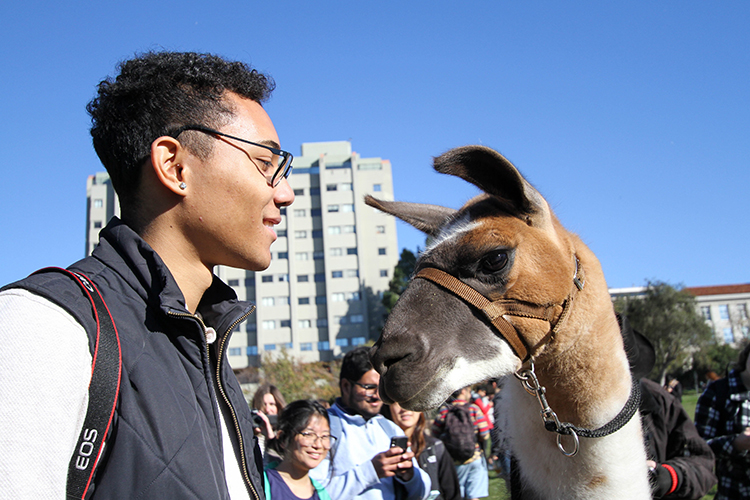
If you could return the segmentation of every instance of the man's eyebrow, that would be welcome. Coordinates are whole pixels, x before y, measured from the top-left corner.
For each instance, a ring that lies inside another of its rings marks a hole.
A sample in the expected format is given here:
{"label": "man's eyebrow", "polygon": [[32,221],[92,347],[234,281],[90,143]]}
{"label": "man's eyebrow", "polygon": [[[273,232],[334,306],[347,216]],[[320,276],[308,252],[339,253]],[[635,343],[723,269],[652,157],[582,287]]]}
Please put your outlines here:
{"label": "man's eyebrow", "polygon": [[258,143],[264,145],[269,146],[276,149],[281,149],[279,144],[276,142],[272,140],[261,140],[263,141],[258,141]]}

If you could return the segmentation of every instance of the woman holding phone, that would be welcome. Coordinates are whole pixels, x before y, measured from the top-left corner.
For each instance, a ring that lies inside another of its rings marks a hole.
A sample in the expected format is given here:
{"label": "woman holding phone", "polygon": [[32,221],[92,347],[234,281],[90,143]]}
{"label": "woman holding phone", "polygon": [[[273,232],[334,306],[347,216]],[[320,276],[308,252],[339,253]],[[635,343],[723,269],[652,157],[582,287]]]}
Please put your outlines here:
{"label": "woman holding phone", "polygon": [[424,413],[411,411],[401,407],[398,403],[394,403],[389,406],[384,404],[382,413],[400,427],[404,432],[418,461],[419,467],[429,474],[432,484],[432,490],[429,498],[435,500],[461,500],[459,482],[453,461],[440,440],[427,433],[427,422]]}

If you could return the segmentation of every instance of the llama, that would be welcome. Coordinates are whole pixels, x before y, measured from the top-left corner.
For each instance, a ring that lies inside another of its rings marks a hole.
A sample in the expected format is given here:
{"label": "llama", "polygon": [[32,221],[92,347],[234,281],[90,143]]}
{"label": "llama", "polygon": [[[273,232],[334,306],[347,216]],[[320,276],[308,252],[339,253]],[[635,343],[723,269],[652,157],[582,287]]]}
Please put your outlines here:
{"label": "llama", "polygon": [[385,401],[422,411],[438,406],[456,389],[492,378],[515,374],[522,383],[505,383],[503,404],[512,453],[516,460],[524,499],[586,499],[633,500],[651,498],[638,406],[638,384],[633,384],[620,330],[599,261],[577,236],[564,229],[546,202],[507,159],[493,150],[479,145],[453,149],[434,160],[436,171],[457,176],[485,191],[458,210],[432,205],[377,200],[367,195],[366,203],[407,222],[431,237],[431,242],[419,257],[414,276],[394,308],[372,353],[373,364],[381,375],[380,394]]}

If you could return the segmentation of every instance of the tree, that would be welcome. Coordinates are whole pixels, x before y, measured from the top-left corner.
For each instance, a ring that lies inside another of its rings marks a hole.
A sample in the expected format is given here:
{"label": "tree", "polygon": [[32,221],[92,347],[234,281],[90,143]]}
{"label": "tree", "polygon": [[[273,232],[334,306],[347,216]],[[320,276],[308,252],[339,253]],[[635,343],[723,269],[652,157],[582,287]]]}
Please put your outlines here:
{"label": "tree", "polygon": [[389,289],[383,295],[382,303],[385,308],[387,313],[390,313],[398,299],[405,289],[415,269],[417,257],[412,251],[404,248],[401,253],[399,261],[394,269],[393,276],[389,283]]}
{"label": "tree", "polygon": [[338,376],[340,369],[340,362],[332,362],[326,363],[322,362],[304,363],[290,355],[286,349],[282,349],[280,355],[274,358],[265,354],[262,359],[262,370],[263,374],[262,381],[276,386],[288,402],[301,399],[324,399],[329,401],[338,395]]}
{"label": "tree", "polygon": [[682,371],[683,366],[692,360],[692,355],[713,338],[711,329],[697,312],[694,297],[685,290],[678,289],[666,283],[658,281],[648,281],[644,295],[640,296],[618,298],[615,302],[615,309],[627,316],[633,328],[647,337],[655,347],[656,361],[652,376],[663,385],[668,372]]}

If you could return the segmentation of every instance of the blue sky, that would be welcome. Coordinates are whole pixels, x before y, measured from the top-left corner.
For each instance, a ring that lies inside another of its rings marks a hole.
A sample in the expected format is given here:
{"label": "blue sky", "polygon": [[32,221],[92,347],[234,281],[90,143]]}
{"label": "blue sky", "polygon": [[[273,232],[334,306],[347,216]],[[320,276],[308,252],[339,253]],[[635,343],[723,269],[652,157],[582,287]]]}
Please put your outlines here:
{"label": "blue sky", "polygon": [[[476,143],[493,147],[508,157],[548,200],[562,222],[584,240],[600,258],[610,287],[642,286],[648,278],[692,286],[750,282],[748,203],[750,162],[750,3],[743,1],[558,2],[554,1],[378,2],[281,1],[205,2],[42,2],[4,2],[0,7],[0,162],[2,177],[0,184],[0,283],[10,282],[46,265],[66,266],[84,255],[86,176],[103,170],[91,146],[85,107],[100,80],[115,73],[116,63],[138,52],[163,49],[211,52],[249,63],[274,77],[278,87],[267,107],[285,148],[296,154],[302,142],[348,140],[360,155],[381,157],[392,161],[396,199],[458,207],[478,191],[459,179],[434,173],[430,159],[452,147]],[[420,233],[399,222],[399,246],[414,249],[425,241]]]}

